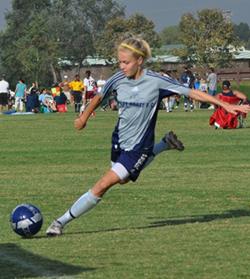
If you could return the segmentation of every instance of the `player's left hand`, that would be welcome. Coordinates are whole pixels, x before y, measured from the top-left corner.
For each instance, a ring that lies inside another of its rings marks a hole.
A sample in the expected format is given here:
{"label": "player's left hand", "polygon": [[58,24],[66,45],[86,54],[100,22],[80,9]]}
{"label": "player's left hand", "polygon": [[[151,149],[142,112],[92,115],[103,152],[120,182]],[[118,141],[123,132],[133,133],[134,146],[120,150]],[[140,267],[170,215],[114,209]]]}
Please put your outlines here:
{"label": "player's left hand", "polygon": [[224,108],[225,109],[229,112],[235,114],[237,114],[239,112],[246,113],[250,112],[250,106],[248,105],[225,105]]}
{"label": "player's left hand", "polygon": [[80,118],[75,119],[74,123],[74,127],[78,130],[81,130],[85,128],[86,127],[86,123],[79,117]]}

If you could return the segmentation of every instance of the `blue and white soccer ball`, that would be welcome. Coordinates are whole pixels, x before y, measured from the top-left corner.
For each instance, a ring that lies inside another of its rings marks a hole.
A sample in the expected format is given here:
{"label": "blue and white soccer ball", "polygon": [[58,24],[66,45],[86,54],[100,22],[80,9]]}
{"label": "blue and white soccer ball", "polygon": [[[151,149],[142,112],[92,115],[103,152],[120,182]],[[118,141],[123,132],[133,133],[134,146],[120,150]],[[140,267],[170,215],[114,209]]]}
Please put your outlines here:
{"label": "blue and white soccer ball", "polygon": [[42,226],[43,222],[43,217],[40,210],[35,206],[30,204],[21,204],[14,208],[11,214],[10,219],[11,226],[14,232],[24,237],[30,237],[38,233]]}

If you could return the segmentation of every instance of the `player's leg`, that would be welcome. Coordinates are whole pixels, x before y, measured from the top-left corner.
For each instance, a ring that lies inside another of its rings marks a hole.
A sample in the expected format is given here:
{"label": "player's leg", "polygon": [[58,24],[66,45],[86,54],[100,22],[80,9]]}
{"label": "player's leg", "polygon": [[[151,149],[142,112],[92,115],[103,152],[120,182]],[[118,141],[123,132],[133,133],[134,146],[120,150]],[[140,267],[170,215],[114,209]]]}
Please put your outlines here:
{"label": "player's leg", "polygon": [[194,109],[194,106],[193,101],[190,97],[188,100],[189,101],[190,109],[191,113]]}
{"label": "player's leg", "polygon": [[175,149],[179,151],[183,151],[184,150],[184,146],[182,142],[177,138],[176,134],[173,133],[173,131],[169,131],[171,132],[166,133],[159,143],[157,143],[154,145],[153,152],[153,156],[150,156],[147,161],[144,167],[144,168],[150,164],[154,159],[155,157],[164,151],[171,150]]}
{"label": "player's leg", "polygon": [[52,223],[48,228],[46,232],[47,236],[57,236],[62,234],[63,227],[68,223],[74,219],[86,213],[97,205],[101,198],[106,192],[109,188],[116,184],[120,182],[121,179],[115,171],[111,169],[87,192],[82,195],[72,206],[72,207],[64,213],[61,217],[54,221]]}
{"label": "player's leg", "polygon": [[184,109],[186,113],[188,110],[188,97],[184,96]]}
{"label": "player's leg", "polygon": [[169,98],[169,109],[171,113],[174,107],[175,101],[175,97],[171,96]]}
{"label": "player's leg", "polygon": [[164,151],[169,150],[175,149],[179,151],[183,151],[184,150],[184,146],[182,142],[177,138],[176,134],[172,131],[166,133],[159,143],[156,143],[154,146],[153,153],[155,156]]}

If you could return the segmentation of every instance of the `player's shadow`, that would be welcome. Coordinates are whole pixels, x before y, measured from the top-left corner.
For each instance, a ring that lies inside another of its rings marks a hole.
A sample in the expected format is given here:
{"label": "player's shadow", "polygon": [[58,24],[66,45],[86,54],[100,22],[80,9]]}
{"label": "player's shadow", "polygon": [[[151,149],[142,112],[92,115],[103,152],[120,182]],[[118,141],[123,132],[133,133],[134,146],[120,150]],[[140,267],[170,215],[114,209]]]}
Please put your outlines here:
{"label": "player's shadow", "polygon": [[73,276],[83,272],[86,272],[94,270],[93,268],[89,268],[71,265],[56,260],[52,260],[32,253],[25,250],[14,244],[8,243],[4,244],[0,244],[0,279],[14,279],[43,277],[56,278],[63,276],[68,276],[71,278]]}
{"label": "player's shadow", "polygon": [[[126,228],[122,227],[110,228],[91,231],[68,233],[65,234],[81,234],[86,233],[84,234],[99,233],[104,232],[123,231],[133,229],[133,230],[148,229],[167,226],[174,226],[195,223],[200,223],[211,222],[213,221],[227,219],[245,217],[250,217],[250,210],[238,209],[236,210],[230,210],[222,213],[214,214],[194,215],[182,217],[175,216],[173,217],[169,217],[168,219],[158,220],[143,226],[127,227]],[[148,219],[155,219],[155,217],[151,217]]]}
{"label": "player's shadow", "polygon": [[185,217],[171,217],[165,220],[162,220],[156,221],[152,223],[145,227],[151,228],[166,226],[171,226],[187,224],[194,223],[199,223],[210,222],[218,220],[229,219],[234,218],[245,217],[249,217],[250,215],[250,210],[239,209],[237,210],[230,210],[223,213],[217,214],[194,215],[193,215]]}

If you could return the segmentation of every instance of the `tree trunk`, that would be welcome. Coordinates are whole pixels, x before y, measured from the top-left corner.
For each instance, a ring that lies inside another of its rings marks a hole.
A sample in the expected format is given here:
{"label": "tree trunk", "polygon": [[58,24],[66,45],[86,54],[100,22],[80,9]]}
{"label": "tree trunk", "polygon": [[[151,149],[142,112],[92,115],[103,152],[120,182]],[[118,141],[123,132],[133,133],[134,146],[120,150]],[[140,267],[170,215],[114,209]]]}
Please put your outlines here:
{"label": "tree trunk", "polygon": [[53,82],[56,83],[57,83],[58,79],[57,78],[57,74],[55,69],[52,63],[50,65],[51,71],[53,78]]}

